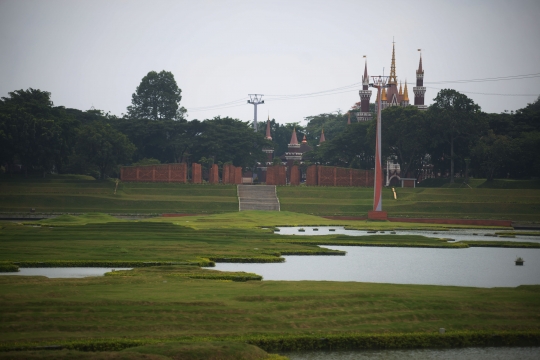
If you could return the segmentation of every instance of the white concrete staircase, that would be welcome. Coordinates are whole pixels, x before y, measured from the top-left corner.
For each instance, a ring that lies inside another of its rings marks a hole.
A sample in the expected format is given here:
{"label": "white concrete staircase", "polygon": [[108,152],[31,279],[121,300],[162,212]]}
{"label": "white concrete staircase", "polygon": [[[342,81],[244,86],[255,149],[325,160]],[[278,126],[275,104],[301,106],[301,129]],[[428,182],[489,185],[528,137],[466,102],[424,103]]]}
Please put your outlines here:
{"label": "white concrete staircase", "polygon": [[237,189],[237,193],[239,201],[239,211],[252,210],[280,211],[280,204],[276,192],[276,187],[272,185],[238,185]]}

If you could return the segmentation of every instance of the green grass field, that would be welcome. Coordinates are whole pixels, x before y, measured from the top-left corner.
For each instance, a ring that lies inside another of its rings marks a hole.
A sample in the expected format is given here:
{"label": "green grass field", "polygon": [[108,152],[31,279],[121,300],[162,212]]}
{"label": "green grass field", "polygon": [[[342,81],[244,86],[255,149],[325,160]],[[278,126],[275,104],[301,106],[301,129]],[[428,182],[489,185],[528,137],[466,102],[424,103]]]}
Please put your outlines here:
{"label": "green grass field", "polygon": [[[27,213],[30,206],[43,213],[88,213],[78,216],[68,214],[40,221],[0,222],[0,265],[26,262],[27,266],[75,266],[84,262],[88,267],[111,262],[169,262],[177,265],[137,268],[129,272],[117,271],[106,276],[81,279],[50,279],[39,277],[0,276],[0,359],[89,358],[118,359],[208,359],[211,352],[223,355],[219,359],[280,359],[245,343],[252,343],[272,353],[282,349],[366,348],[487,345],[498,339],[507,344],[540,345],[540,286],[486,289],[455,287],[327,282],[260,282],[255,274],[219,272],[197,266],[215,261],[252,262],[279,262],[285,254],[329,254],[340,256],[341,252],[318,248],[317,244],[335,244],[365,246],[410,246],[455,248],[480,245],[473,242],[450,243],[420,236],[375,236],[353,237],[336,236],[314,237],[283,236],[272,233],[275,226],[340,225],[358,229],[388,230],[397,229],[431,229],[440,231],[443,238],[447,225],[341,220],[330,220],[316,215],[363,215],[370,208],[372,189],[354,188],[334,188],[278,187],[282,208],[281,212],[238,212],[235,186],[158,184],[121,184],[115,196],[113,182],[98,182],[77,177],[58,177],[44,180],[0,181],[0,211],[6,213]],[[398,190],[397,202],[385,190],[385,208],[394,216],[502,218],[537,221],[540,192],[536,190],[502,189],[419,188]],[[139,221],[121,220],[108,214],[147,214],[169,212],[196,213],[207,215],[183,217],[158,217]],[[37,349],[26,351],[5,351],[53,344],[64,346],[64,350],[49,352]],[[501,242],[489,245],[520,247],[532,245]],[[447,328],[448,337],[438,337],[437,330],[441,327]]]}
{"label": "green grass field", "polygon": [[[239,211],[235,185],[204,185],[153,183],[120,183],[116,194],[114,194],[115,185],[114,181],[95,181],[86,177],[58,175],[45,179],[14,177],[4,177],[0,179],[0,213],[14,213],[27,214],[33,207],[37,213],[77,213],[100,212],[112,214],[142,214],[185,213],[196,214],[234,212]],[[472,188],[442,183],[441,187],[397,188],[397,200],[393,199],[392,191],[388,188],[383,189],[383,208],[395,217],[465,218],[474,219],[498,219],[540,223],[540,187],[535,187],[536,181],[499,180],[487,185],[481,180],[471,180]],[[307,214],[322,215],[365,216],[372,207],[373,188],[280,186],[277,190],[281,205],[281,210]]]}

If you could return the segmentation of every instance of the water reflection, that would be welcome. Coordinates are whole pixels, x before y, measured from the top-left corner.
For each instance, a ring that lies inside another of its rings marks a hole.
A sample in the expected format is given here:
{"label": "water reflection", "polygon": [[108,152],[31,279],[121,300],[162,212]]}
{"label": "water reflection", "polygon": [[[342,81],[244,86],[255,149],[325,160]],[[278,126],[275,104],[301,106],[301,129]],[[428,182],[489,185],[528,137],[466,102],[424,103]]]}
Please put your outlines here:
{"label": "water reflection", "polygon": [[[495,236],[495,233],[510,233],[509,231],[478,229],[453,229],[445,231],[431,230],[391,230],[383,231],[353,230],[348,230],[343,227],[328,227],[279,227],[280,231],[275,233],[282,235],[298,235],[303,236],[307,235],[311,236],[316,235],[334,235],[339,234],[351,236],[386,235],[392,234],[401,235],[420,235],[433,238],[450,238],[459,241],[465,240],[486,241],[503,241],[526,242],[540,242],[540,235],[533,236],[523,235],[526,231],[519,231],[511,230],[512,234],[516,233],[515,237],[501,237]],[[298,231],[301,229],[305,231]]]}
{"label": "water reflection", "polygon": [[[44,276],[50,278],[81,278],[95,276],[103,276],[107,272],[113,271],[112,268],[80,268],[74,267],[72,268],[20,268],[20,271],[15,273],[0,273],[0,275],[10,275],[33,276]],[[114,270],[130,270],[133,268],[115,268]]]}
{"label": "water reflection", "polygon": [[[321,281],[345,281],[410,284],[482,287],[515,287],[521,285],[540,284],[540,249],[476,248],[454,249],[424,248],[370,247],[340,246],[323,246],[326,248],[347,251],[347,256],[285,256],[286,263],[264,264],[249,264],[217,263],[214,269],[225,271],[240,271],[253,272],[263,276],[264,280],[277,280],[298,281],[302,280]],[[518,255],[525,259],[525,266],[516,266],[514,261]]]}
{"label": "water reflection", "polygon": [[452,360],[456,359],[465,360],[535,360],[540,358],[540,348],[534,347],[518,347],[514,348],[502,347],[488,347],[486,348],[470,348],[448,349],[428,349],[406,350],[378,350],[356,351],[317,352],[289,353],[285,354],[292,360],[383,360],[403,360],[401,359],[422,360],[432,359],[439,360]]}

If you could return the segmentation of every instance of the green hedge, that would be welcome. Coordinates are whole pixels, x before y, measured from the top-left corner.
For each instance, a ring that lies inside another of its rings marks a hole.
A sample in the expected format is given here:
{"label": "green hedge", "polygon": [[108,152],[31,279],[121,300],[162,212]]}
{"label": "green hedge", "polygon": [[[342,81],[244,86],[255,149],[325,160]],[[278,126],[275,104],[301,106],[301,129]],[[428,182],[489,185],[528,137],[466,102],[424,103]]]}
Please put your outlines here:
{"label": "green hedge", "polygon": [[540,243],[524,242],[499,241],[498,241],[464,241],[468,246],[473,247],[488,247],[509,248],[540,248]]}
{"label": "green hedge", "polygon": [[0,262],[0,272],[18,272],[20,267],[12,263],[6,262]]}
{"label": "green hedge", "polygon": [[209,258],[211,261],[225,263],[280,263],[285,261],[285,259],[281,257],[268,256],[246,257],[234,257],[210,256]]}
{"label": "green hedge", "polygon": [[406,333],[384,334],[352,334],[317,336],[298,336],[272,337],[265,337],[246,339],[247,343],[255,345],[268,352],[297,351],[337,350],[360,349],[392,349],[425,348],[446,348],[488,346],[540,346],[540,331],[491,332],[487,331],[462,331],[443,334],[435,333]]}
{"label": "green hedge", "polygon": [[[250,336],[239,338],[231,338],[231,340],[242,341],[259,347],[268,352],[297,351],[342,350],[369,349],[402,349],[425,348],[448,348],[494,346],[540,346],[540,331],[463,331],[449,332],[445,334],[433,333],[402,333],[368,334],[363,333],[349,334],[307,335],[257,336]],[[118,351],[128,348],[151,344],[160,343],[179,340],[151,339],[138,340],[122,339],[87,339],[45,345],[41,343],[0,344],[0,351],[59,349],[70,349],[82,351]],[[208,338],[194,339],[190,341],[208,341]]]}
{"label": "green hedge", "polygon": [[281,250],[280,255],[321,255],[340,256],[344,256],[346,255],[346,251],[334,250],[288,250],[286,251],[282,251]]}
{"label": "green hedge", "polygon": [[360,242],[328,240],[321,241],[305,240],[279,240],[279,242],[302,245],[317,245],[352,246],[375,247],[404,247],[427,248],[468,248],[469,246],[464,242],[433,244],[403,243],[384,243],[364,242]]}
{"label": "green hedge", "polygon": [[256,281],[262,281],[262,276],[254,274],[248,273],[244,275],[237,275],[221,274],[187,274],[185,277],[192,279],[220,280],[229,280],[237,282]]}

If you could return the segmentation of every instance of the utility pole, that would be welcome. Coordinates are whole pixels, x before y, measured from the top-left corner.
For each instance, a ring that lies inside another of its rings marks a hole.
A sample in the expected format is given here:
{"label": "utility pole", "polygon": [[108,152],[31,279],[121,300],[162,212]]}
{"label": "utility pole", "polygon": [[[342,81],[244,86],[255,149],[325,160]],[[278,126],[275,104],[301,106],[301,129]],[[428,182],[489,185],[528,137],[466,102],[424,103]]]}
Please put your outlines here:
{"label": "utility pole", "polygon": [[381,159],[381,106],[382,108],[381,99],[381,89],[390,87],[393,84],[388,84],[388,76],[372,76],[373,83],[369,84],[372,87],[376,88],[378,93],[377,116],[376,139],[375,159],[374,196],[373,211],[368,211],[368,219],[379,220],[387,220],[387,212],[382,211],[382,185],[383,177]]}
{"label": "utility pole", "polygon": [[250,98],[251,99],[246,102],[254,105],[254,121],[253,123],[254,131],[257,132],[257,105],[260,104],[264,104],[264,100],[262,100],[262,98],[263,94],[248,94]]}

